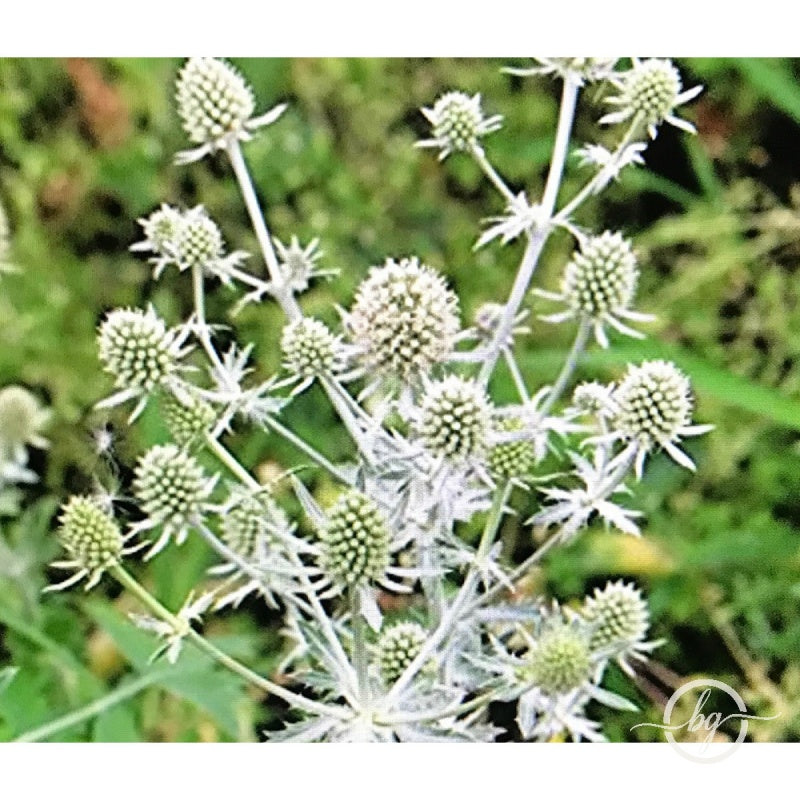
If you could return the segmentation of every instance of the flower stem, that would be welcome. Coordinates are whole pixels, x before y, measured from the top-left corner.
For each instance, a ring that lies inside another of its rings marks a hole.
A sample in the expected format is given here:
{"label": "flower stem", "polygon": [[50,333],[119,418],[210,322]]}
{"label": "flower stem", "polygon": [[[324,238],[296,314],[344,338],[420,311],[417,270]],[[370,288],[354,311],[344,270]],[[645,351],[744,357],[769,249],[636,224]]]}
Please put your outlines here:
{"label": "flower stem", "polygon": [[508,340],[515,318],[523,301],[543,248],[551,230],[551,221],[562,177],[575,110],[579,88],[574,78],[568,76],[564,81],[557,129],[553,153],[541,205],[544,219],[549,220],[535,229],[530,236],[508,300],[504,312],[488,350],[479,375],[480,382],[484,385],[488,384],[504,345]]}
{"label": "flower stem", "polygon": [[286,689],[259,675],[224,652],[211,643],[191,627],[187,621],[180,619],[167,609],[119,564],[112,566],[109,571],[121,585],[129,591],[147,608],[156,616],[171,626],[175,633],[187,637],[199,649],[207,654],[215,661],[241,677],[247,682],[269,693],[281,698],[292,706],[313,713],[337,717],[341,719],[349,719],[350,715],[345,709],[322,704]]}
{"label": "flower stem", "polygon": [[538,420],[543,419],[561,396],[566,388],[571,377],[585,348],[591,328],[591,322],[583,318],[579,324],[572,347],[552,388],[538,411]]}
{"label": "flower stem", "polygon": [[476,144],[472,149],[471,154],[484,173],[491,182],[509,203],[515,199],[514,195],[503,179],[488,160],[482,147]]}
{"label": "flower stem", "polygon": [[349,591],[349,599],[353,636],[353,661],[356,673],[358,685],[358,696],[363,708],[369,704],[368,667],[364,618],[362,613],[360,596],[357,588],[351,587]]}

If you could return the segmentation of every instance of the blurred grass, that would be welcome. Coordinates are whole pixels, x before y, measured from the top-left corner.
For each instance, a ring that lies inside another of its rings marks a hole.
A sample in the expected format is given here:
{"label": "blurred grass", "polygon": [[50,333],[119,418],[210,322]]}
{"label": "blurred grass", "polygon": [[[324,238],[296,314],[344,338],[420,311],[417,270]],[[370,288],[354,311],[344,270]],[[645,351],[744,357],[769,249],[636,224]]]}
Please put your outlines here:
{"label": "blurred grass", "polygon": [[[668,641],[633,687],[620,681],[617,688],[645,709],[640,714],[601,713],[614,740],[649,735],[631,724],[658,720],[672,682],[696,674],[719,677],[743,693],[753,714],[782,712],[777,722],[750,725],[754,739],[798,740],[800,630],[800,450],[800,312],[796,274],[800,257],[800,191],[794,147],[800,123],[800,88],[795,60],[717,58],[682,61],[687,86],[702,81],[707,89],[687,111],[700,132],[691,140],[665,126],[646,154],[647,168],[631,172],[583,211],[579,222],[591,228],[620,227],[633,237],[644,266],[639,306],[658,315],[645,342],[616,341],[608,354],[592,350],[581,362],[581,376],[616,379],[630,359],[670,357],[690,374],[697,391],[697,420],[716,424],[713,434],[688,444],[699,471],[693,476],[656,456],[633,501],[647,514],[641,541],[593,530],[530,577],[530,591],[548,590],[564,601],[618,575],[637,578],[651,598],[654,635]],[[162,202],[202,204],[219,220],[231,248],[257,249],[236,189],[221,157],[179,170],[171,155],[185,145],[170,98],[178,60],[65,60],[0,60],[0,196],[11,217],[18,274],[4,277],[0,294],[0,384],[22,382],[54,406],[51,451],[33,455],[44,484],[3,502],[2,534],[9,550],[0,563],[0,663],[18,667],[0,682],[0,740],[15,737],[160,669],[145,665],[154,644],[122,617],[134,606],[107,583],[86,602],[77,592],[40,598],[53,548],[50,525],[55,506],[67,493],[90,489],[93,471],[109,471],[93,450],[90,430],[108,420],[90,409],[111,387],[96,362],[94,329],[107,308],[151,302],[172,321],[191,307],[183,276],[168,274],[158,286],[127,248],[138,236],[135,220]],[[505,115],[505,129],[487,139],[488,153],[514,189],[540,194],[557,110],[557,86],[543,78],[523,80],[499,73],[500,60],[239,59],[264,109],[281,100],[291,103],[285,118],[248,145],[246,153],[273,231],[280,239],[321,237],[325,267],[341,268],[340,280],[316,286],[302,300],[308,311],[335,323],[334,302],[346,305],[369,265],[412,252],[445,272],[459,293],[466,320],[483,301],[504,299],[521,252],[520,244],[472,250],[481,221],[503,209],[470,160],[455,155],[442,164],[412,145],[426,130],[418,109],[450,87],[483,94],[486,111]],[[285,713],[186,651],[175,672],[57,735],[64,740],[251,740]],[[279,617],[251,602],[241,615],[224,614],[211,628],[217,641],[267,675],[280,659]],[[200,541],[189,540],[178,558],[160,557],[137,571],[167,605],[177,608],[213,559]],[[286,411],[287,422],[334,458],[346,457],[348,442],[314,389]],[[520,356],[534,386],[553,380],[572,332],[534,321]],[[267,306],[247,308],[237,320],[240,341],[253,341],[261,378],[277,369],[281,315]],[[131,465],[142,448],[165,437],[154,411],[132,430],[115,414],[115,476],[124,492]],[[230,441],[247,465],[267,473],[295,465],[296,453],[269,434],[241,432]],[[604,98],[589,88],[576,121],[577,140],[611,142],[614,132],[595,129]],[[554,288],[571,243],[559,235],[547,246],[538,275],[539,285]],[[502,533],[509,547],[531,548],[530,530],[507,520]],[[221,286],[209,298],[210,315],[223,321],[231,295]],[[586,175],[570,160],[562,197],[575,191]],[[497,396],[512,397],[508,376],[498,374]],[[330,494],[331,482],[315,474],[315,491]],[[522,520],[536,507],[534,496],[519,513]],[[30,509],[17,521],[11,513],[19,503]]]}

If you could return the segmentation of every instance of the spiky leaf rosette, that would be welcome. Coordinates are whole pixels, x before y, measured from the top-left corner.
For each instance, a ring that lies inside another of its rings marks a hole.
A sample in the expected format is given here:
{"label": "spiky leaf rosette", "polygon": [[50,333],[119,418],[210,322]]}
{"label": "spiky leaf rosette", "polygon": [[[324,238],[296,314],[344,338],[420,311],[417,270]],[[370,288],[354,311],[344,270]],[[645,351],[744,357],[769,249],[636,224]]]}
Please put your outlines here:
{"label": "spiky leaf rosette", "polygon": [[201,398],[191,394],[182,393],[180,398],[172,394],[163,394],[161,405],[165,421],[175,442],[182,447],[186,447],[196,442],[210,429],[216,418],[216,414],[213,408]]}
{"label": "spiky leaf rosette", "polygon": [[608,582],[603,590],[595,589],[594,595],[586,597],[583,608],[583,615],[593,628],[590,644],[591,650],[616,650],[643,642],[649,626],[649,609],[638,588],[633,583],[625,583],[621,580],[614,583]]}
{"label": "spiky leaf rosette", "polygon": [[121,389],[138,389],[148,392],[167,381],[178,369],[178,357],[175,335],[167,329],[165,324],[151,308],[146,312],[139,309],[117,309],[110,312],[100,328],[98,337],[99,357],[106,372],[114,376],[116,386]]}
{"label": "spiky leaf rosette", "polygon": [[176,86],[176,97],[178,110],[184,129],[192,142],[199,144],[213,143],[228,134],[238,134],[253,114],[255,105],[252,91],[242,76],[230,65],[222,60],[214,58],[190,58],[180,72]]}
{"label": "spiky leaf rosette", "polygon": [[629,243],[620,233],[607,231],[600,235],[589,238],[583,243],[580,252],[576,252],[566,266],[562,282],[563,295],[573,310],[592,319],[597,319],[606,313],[628,308],[633,299],[639,274],[636,258]]}
{"label": "spiky leaf rosette", "polygon": [[134,494],[144,512],[152,522],[180,531],[192,525],[202,514],[203,505],[210,493],[209,481],[202,468],[193,456],[174,444],[153,446],[138,460],[133,484]]}
{"label": "spiky leaf rosette", "polygon": [[311,317],[303,317],[287,324],[284,328],[281,339],[281,345],[284,367],[291,372],[304,378],[309,378],[322,373],[335,371],[338,359],[338,345],[337,338],[323,322]]}
{"label": "spiky leaf rosette", "polygon": [[389,564],[389,552],[390,532],[384,515],[372,500],[357,490],[351,490],[341,496],[328,514],[327,524],[320,532],[321,565],[323,570],[336,584],[346,587],[353,587],[366,582],[377,581],[383,577]]}
{"label": "spiky leaf rosette", "polygon": [[59,521],[58,536],[65,550],[78,567],[95,575],[119,561],[122,554],[124,542],[117,522],[92,498],[87,496],[74,496],[63,506]]}
{"label": "spiky leaf rosette", "polygon": [[552,696],[566,693],[578,688],[590,678],[592,670],[591,654],[588,636],[584,630],[573,624],[565,622],[546,624],[526,655],[526,664],[523,669],[524,678],[539,688],[546,694]]}
{"label": "spiky leaf rosette", "polygon": [[413,622],[400,622],[384,629],[377,643],[378,660],[381,676],[387,685],[394,683],[419,653],[427,639],[427,633],[421,625]]}
{"label": "spiky leaf rosette", "polygon": [[367,277],[358,288],[354,304],[348,317],[348,326],[354,343],[361,349],[364,366],[370,371],[397,377],[407,381],[428,373],[432,366],[443,360],[452,350],[454,336],[459,330],[459,301],[438,273],[415,258],[396,260],[390,259],[381,267],[372,267]]}
{"label": "spiky leaf rosette", "polygon": [[434,456],[453,461],[460,461],[483,454],[491,426],[491,405],[484,389],[480,384],[454,375],[450,375],[443,379],[429,384],[421,402],[419,426],[419,435],[424,445]]}

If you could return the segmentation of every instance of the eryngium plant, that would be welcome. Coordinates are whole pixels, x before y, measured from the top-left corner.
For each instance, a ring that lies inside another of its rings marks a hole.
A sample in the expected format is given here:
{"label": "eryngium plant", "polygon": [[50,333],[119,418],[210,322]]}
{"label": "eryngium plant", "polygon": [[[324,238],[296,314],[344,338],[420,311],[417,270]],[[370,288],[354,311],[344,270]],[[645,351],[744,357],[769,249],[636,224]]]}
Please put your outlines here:
{"label": "eryngium plant", "polygon": [[[240,147],[261,127],[276,122],[284,106],[255,117],[257,102],[244,77],[222,59],[190,59],[177,76],[177,110],[193,149],[178,156],[180,164],[221,150],[232,167],[259,244],[265,270],[243,268],[248,254],[228,251],[221,228],[201,206],[185,210],[164,205],[140,222],[144,238],[131,248],[148,256],[155,278],[173,268],[191,282],[195,308],[188,319],[168,324],[153,308],[112,310],[99,325],[99,359],[115,389],[99,406],[129,405],[133,419],[152,400],[173,437],[139,456],[128,493],[140,507],[135,524],[115,519],[111,494],[70,498],[59,517],[70,584],[113,576],[132,592],[152,616],[135,616],[135,622],[162,639],[158,651],[175,662],[187,640],[251,683],[291,704],[295,720],[272,740],[377,741],[493,740],[504,731],[493,724],[492,703],[516,703],[518,738],[602,740],[598,724],[585,716],[591,700],[622,710],[632,703],[602,687],[607,664],[617,662],[629,675],[657,643],[648,640],[650,612],[638,586],[617,580],[584,599],[529,598],[509,590],[554,547],[567,546],[597,518],[624,534],[639,536],[638,514],[616,499],[641,477],[649,455],[662,450],[687,470],[695,467],[680,442],[711,427],[692,423],[693,400],[689,377],[667,361],[632,364],[615,384],[581,383],[568,395],[579,356],[591,342],[610,347],[609,333],[640,337],[650,316],[636,310],[636,285],[642,265],[624,231],[587,232],[580,225],[581,205],[628,169],[643,165],[643,153],[663,122],[693,130],[675,111],[700,90],[685,90],[672,62],[656,58],[621,67],[614,59],[543,59],[516,74],[550,76],[562,84],[561,106],[546,187],[536,203],[510,189],[484,150],[486,137],[501,136],[501,117],[483,115],[481,96],[449,91],[423,110],[432,132],[420,145],[446,156],[473,158],[499,193],[506,210],[477,235],[477,247],[523,238],[525,251],[507,298],[488,298],[471,327],[463,323],[455,290],[420,254],[388,253],[383,263],[370,266],[337,331],[304,314],[299,297],[320,275],[318,241],[302,244],[289,230],[272,237]],[[530,386],[515,357],[515,341],[529,333],[524,306],[544,243],[559,228],[575,239],[559,285],[536,291],[563,306],[543,319],[574,328],[575,342],[553,386]],[[205,617],[250,595],[284,611],[292,640],[279,683],[258,675],[208,642],[198,630]],[[283,437],[298,450],[299,464],[329,472],[339,487],[339,497],[323,508],[294,472],[286,476],[308,520],[294,520],[225,445],[232,427],[255,426]],[[250,381],[252,344],[235,342],[220,350],[217,324],[206,319],[205,288],[210,279],[231,287],[234,311],[246,303],[278,303],[287,320],[274,339],[282,354],[281,373],[261,384]],[[174,613],[149,594],[122,565],[125,557],[141,549],[145,557],[180,558],[178,548],[188,536],[202,536],[220,559],[206,585]],[[557,206],[578,95],[584,85],[600,83],[614,109],[598,122],[619,127],[618,144],[612,150],[590,142],[577,150],[590,175],[581,190]],[[332,464],[322,442],[306,441],[281,422],[283,409],[317,381],[352,441],[352,460]],[[517,564],[497,539],[501,524],[526,492],[539,498],[539,509],[526,523],[548,534],[533,554]],[[504,405],[493,399],[491,381],[499,365],[511,375],[519,400]],[[35,427],[16,424],[8,413],[9,443],[30,439]],[[462,536],[468,522],[483,528],[475,547]],[[537,470],[546,456],[561,459],[561,470]],[[409,609],[384,623],[383,607]]]}

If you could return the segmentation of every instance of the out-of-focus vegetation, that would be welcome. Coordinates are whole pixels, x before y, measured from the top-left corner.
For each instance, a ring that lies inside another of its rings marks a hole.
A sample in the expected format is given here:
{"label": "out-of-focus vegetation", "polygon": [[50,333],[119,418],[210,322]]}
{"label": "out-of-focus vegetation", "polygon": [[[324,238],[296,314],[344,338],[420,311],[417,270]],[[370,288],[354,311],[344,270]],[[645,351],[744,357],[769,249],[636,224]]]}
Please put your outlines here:
{"label": "out-of-focus vegetation", "polygon": [[[780,717],[749,726],[754,740],[797,740],[800,736],[800,182],[796,144],[800,131],[800,84],[795,63],[782,60],[689,59],[680,64],[689,86],[701,81],[708,88],[688,111],[700,130],[694,139],[665,127],[647,152],[648,170],[629,171],[602,199],[582,212],[581,222],[593,228],[619,227],[632,236],[644,264],[639,307],[660,317],[644,343],[615,340],[609,353],[593,350],[582,360],[582,376],[612,379],[634,358],[669,356],[692,377],[698,400],[696,419],[717,424],[713,434],[687,444],[700,469],[694,477],[661,457],[654,458],[634,501],[648,520],[641,540],[596,529],[549,560],[525,587],[566,599],[621,575],[639,581],[651,599],[654,636],[667,640],[638,678],[640,714],[605,712],[605,730],[615,741],[659,736],[650,729],[629,730],[637,721],[660,721],[663,703],[684,676],[720,677],[742,693],[752,713]],[[113,470],[97,455],[92,431],[109,421],[90,409],[110,388],[95,355],[95,328],[105,309],[153,302],[166,318],[177,319],[191,304],[183,277],[171,272],[155,285],[145,264],[127,251],[138,235],[136,220],[164,201],[190,206],[202,202],[221,224],[230,246],[257,252],[236,188],[221,158],[178,169],[171,156],[185,145],[170,97],[178,60],[107,60],[0,60],[0,197],[10,216],[17,273],[0,277],[0,386],[21,382],[54,408],[49,451],[31,453],[41,484],[0,496],[0,739],[10,739],[104,697],[104,712],[84,715],[51,735],[55,740],[253,740],[284,711],[188,649],[176,666],[147,663],[155,642],[125,619],[135,605],[108,581],[91,592],[40,596],[54,555],[53,514],[67,493],[90,490],[96,469],[125,489],[136,454],[165,435],[152,413],[130,431],[123,412],[109,419],[116,435]],[[445,271],[460,294],[467,319],[484,300],[504,300],[520,255],[521,244],[473,251],[480,221],[502,209],[473,163],[455,154],[443,164],[412,145],[426,130],[418,109],[449,87],[482,93],[486,110],[505,115],[505,129],[486,140],[493,161],[515,188],[540,193],[554,131],[558,86],[547,79],[521,79],[499,73],[502,62],[462,60],[240,60],[235,61],[253,84],[261,109],[288,100],[286,117],[247,146],[246,152],[274,233],[282,239],[321,237],[325,267],[340,267],[341,278],[310,290],[303,301],[311,312],[335,322],[334,302],[346,304],[368,267],[391,255],[415,254]],[[281,658],[280,617],[254,601],[213,621],[207,632],[220,645],[267,675]],[[162,601],[177,608],[213,560],[202,542],[190,540],[181,550],[135,568]],[[534,383],[551,381],[569,343],[570,331],[534,321],[521,358]],[[314,390],[286,411],[293,428],[342,459],[348,444]],[[279,311],[266,305],[247,308],[237,320],[241,339],[253,341],[264,376],[278,368]],[[296,454],[267,433],[236,435],[232,445],[247,465],[268,476],[296,463]],[[578,141],[611,139],[596,129],[603,99],[589,87],[575,128]],[[572,242],[556,236],[545,253],[538,284],[553,288]],[[503,531],[508,548],[531,548],[530,530],[508,521]],[[571,160],[563,192],[575,191],[584,175]],[[221,318],[225,287],[210,297],[210,316]],[[314,490],[323,495],[332,488],[320,477]],[[510,395],[501,375],[496,391]]]}

